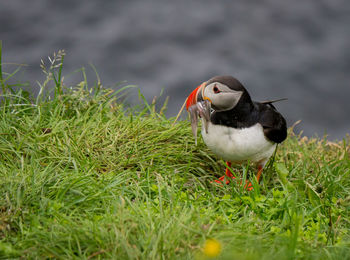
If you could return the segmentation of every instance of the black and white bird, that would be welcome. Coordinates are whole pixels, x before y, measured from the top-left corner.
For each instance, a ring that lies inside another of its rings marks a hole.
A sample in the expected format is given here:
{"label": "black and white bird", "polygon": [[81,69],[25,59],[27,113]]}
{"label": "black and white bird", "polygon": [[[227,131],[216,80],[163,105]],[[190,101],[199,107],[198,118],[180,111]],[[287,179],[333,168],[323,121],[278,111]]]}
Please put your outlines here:
{"label": "black and white bird", "polygon": [[[231,76],[216,76],[203,83],[192,92],[187,99],[186,104],[186,109],[191,113],[192,126],[195,135],[197,124],[197,115],[201,117],[203,122],[201,131],[204,142],[215,154],[227,161],[228,167],[224,176],[215,181],[223,184],[226,176],[226,184],[234,177],[229,168],[232,163],[241,163],[249,161],[257,164],[258,168],[257,179],[258,183],[264,167],[275,150],[278,143],[283,142],[287,136],[287,128],[285,120],[272,104],[276,101],[254,102],[247,91],[237,79]],[[246,188],[251,191],[252,183],[247,183]]]}

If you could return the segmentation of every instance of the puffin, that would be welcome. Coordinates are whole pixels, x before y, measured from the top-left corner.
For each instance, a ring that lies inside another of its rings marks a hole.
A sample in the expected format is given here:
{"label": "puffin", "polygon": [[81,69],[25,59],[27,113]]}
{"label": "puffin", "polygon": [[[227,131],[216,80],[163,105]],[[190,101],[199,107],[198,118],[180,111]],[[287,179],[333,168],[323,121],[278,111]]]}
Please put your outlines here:
{"label": "puffin", "polygon": [[[287,126],[285,118],[280,114],[272,103],[279,101],[284,99],[261,102],[257,102],[253,101],[245,87],[235,78],[231,76],[215,76],[197,87],[188,97],[186,101],[186,109],[190,114],[193,133],[197,139],[197,121],[200,117],[202,121],[202,128],[201,132],[204,142],[211,151],[219,157],[225,160],[227,165],[225,175],[214,181],[220,184],[229,184],[231,180],[235,178],[230,169],[232,164],[240,164],[250,162],[255,164],[257,167],[256,181],[259,183],[263,169],[267,162],[274,152],[278,144],[283,142],[287,137]],[[252,183],[246,181],[245,188],[248,190],[253,190]]]}

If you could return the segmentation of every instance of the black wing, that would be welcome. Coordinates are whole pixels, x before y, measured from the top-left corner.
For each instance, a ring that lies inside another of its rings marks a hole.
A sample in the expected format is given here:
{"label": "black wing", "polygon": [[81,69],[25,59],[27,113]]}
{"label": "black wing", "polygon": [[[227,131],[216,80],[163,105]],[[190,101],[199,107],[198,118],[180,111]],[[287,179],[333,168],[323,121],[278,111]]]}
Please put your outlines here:
{"label": "black wing", "polygon": [[287,135],[287,126],[286,121],[283,117],[275,108],[271,103],[258,103],[259,111],[259,122],[263,127],[265,136],[271,141],[278,143],[282,142],[286,139]]}

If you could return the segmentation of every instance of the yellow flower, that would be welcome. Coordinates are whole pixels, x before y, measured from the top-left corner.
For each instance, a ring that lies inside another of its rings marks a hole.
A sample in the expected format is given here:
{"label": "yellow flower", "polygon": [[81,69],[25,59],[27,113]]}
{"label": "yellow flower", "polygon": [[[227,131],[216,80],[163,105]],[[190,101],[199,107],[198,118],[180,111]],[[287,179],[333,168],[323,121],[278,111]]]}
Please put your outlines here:
{"label": "yellow flower", "polygon": [[221,253],[222,247],[219,241],[218,241],[214,239],[207,239],[205,243],[203,249],[204,254],[208,257],[212,258],[216,257]]}

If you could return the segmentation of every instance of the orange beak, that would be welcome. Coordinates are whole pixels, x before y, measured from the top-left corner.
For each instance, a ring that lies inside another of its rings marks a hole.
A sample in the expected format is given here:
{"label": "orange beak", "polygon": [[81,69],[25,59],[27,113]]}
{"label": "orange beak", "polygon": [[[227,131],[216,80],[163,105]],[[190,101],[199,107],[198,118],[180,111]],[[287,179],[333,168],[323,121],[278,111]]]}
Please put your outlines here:
{"label": "orange beak", "polygon": [[203,91],[206,84],[206,82],[203,83],[194,90],[191,93],[188,97],[186,103],[186,110],[187,110],[193,105],[197,103],[198,94],[202,92]]}

